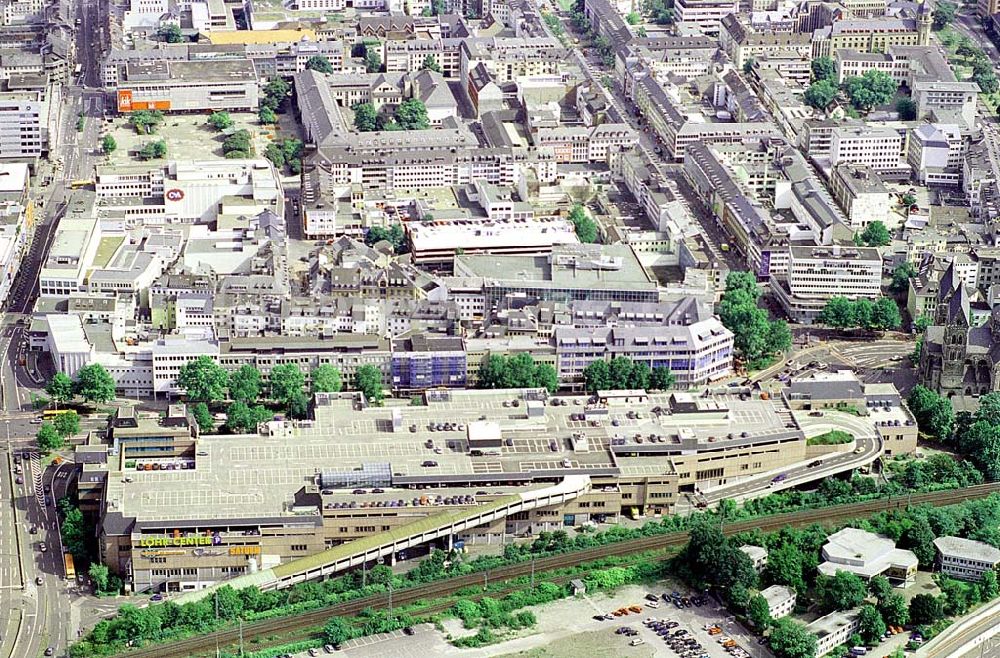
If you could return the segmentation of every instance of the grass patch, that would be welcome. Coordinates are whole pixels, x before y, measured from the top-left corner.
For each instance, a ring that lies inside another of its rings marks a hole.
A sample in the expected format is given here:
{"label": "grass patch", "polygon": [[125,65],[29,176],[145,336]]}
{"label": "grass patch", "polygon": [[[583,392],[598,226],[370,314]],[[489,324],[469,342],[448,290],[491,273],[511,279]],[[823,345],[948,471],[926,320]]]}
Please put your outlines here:
{"label": "grass patch", "polygon": [[839,430],[832,430],[807,440],[807,446],[838,445],[849,443],[855,439],[852,434]]}
{"label": "grass patch", "polygon": [[94,265],[99,268],[106,267],[116,252],[119,247],[125,240],[125,236],[110,236],[101,238],[94,260]]}

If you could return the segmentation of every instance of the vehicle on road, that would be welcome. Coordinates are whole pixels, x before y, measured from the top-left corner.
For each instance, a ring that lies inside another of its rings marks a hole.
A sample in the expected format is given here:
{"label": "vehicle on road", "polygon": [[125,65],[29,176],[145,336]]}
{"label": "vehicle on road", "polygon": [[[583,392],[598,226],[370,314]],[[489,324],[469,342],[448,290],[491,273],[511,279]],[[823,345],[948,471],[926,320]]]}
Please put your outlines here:
{"label": "vehicle on road", "polygon": [[43,578],[39,576],[40,577],[36,577],[35,581],[36,585],[38,585],[40,586],[44,584],[44,582]]}
{"label": "vehicle on road", "polygon": [[47,546],[45,542],[40,542],[39,547],[40,552],[44,553],[48,550]]}
{"label": "vehicle on road", "polygon": [[818,459],[812,461],[807,464],[807,468],[814,468],[821,465],[822,461]]}
{"label": "vehicle on road", "polygon": [[786,473],[782,473],[772,478],[770,485],[778,484],[784,481],[787,477]]}

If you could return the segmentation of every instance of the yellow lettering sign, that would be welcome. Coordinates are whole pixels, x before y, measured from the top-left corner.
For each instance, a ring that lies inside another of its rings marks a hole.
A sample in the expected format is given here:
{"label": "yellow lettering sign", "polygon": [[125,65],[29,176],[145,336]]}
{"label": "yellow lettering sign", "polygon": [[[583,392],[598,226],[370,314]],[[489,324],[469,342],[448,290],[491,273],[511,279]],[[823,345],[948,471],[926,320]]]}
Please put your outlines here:
{"label": "yellow lettering sign", "polygon": [[260,546],[231,546],[229,549],[229,554],[234,556],[243,555],[259,555],[261,551]]}
{"label": "yellow lettering sign", "polygon": [[192,537],[148,537],[139,539],[139,546],[144,548],[155,547],[164,547],[197,546],[212,545],[212,538],[205,536],[194,536]]}

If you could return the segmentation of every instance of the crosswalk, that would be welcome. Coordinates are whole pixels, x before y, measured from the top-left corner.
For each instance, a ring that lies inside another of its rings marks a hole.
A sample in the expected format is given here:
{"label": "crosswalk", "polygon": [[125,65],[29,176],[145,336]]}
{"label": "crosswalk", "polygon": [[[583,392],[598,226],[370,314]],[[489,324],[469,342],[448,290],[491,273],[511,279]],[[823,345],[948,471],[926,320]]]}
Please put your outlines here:
{"label": "crosswalk", "polygon": [[29,466],[34,489],[35,498],[41,508],[45,508],[44,494],[42,474],[42,469],[40,463],[40,455],[36,452],[30,452],[28,455]]}

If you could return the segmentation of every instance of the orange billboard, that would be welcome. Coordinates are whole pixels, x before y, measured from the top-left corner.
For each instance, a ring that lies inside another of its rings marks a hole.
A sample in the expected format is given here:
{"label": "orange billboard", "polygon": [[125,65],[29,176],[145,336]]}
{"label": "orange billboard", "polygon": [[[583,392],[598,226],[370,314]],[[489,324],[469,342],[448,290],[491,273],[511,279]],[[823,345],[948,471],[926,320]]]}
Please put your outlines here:
{"label": "orange billboard", "polygon": [[131,90],[118,90],[117,95],[117,104],[119,112],[129,112],[133,110],[132,98],[132,94]]}
{"label": "orange billboard", "polygon": [[158,110],[165,111],[170,110],[171,104],[169,100],[142,101],[134,100],[132,94],[132,90],[119,90],[117,93],[118,107],[118,111],[123,113],[142,110]]}

